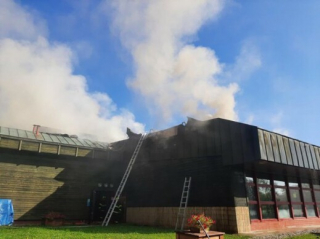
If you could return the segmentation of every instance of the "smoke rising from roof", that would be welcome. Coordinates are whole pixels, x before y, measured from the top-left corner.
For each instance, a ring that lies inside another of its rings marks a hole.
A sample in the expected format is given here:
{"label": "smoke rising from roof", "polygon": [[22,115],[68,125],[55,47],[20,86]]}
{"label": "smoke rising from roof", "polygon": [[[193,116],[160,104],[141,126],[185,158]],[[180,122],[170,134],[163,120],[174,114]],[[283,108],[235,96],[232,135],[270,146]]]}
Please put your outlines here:
{"label": "smoke rising from roof", "polygon": [[210,20],[214,20],[219,14],[223,7],[223,2],[219,0],[188,0],[182,1],[162,0],[154,1],[134,0],[113,1],[114,17],[114,27],[118,32],[123,45],[129,50],[132,55],[135,67],[135,74],[133,78],[128,80],[127,84],[145,99],[151,112],[168,121],[177,115],[187,115],[202,119],[206,119],[214,117],[221,117],[236,120],[237,116],[235,109],[235,94],[238,90],[238,86],[235,82],[225,86],[218,81],[218,75],[222,72],[223,68],[212,49],[188,44],[203,24]]}
{"label": "smoke rising from roof", "polygon": [[100,141],[112,141],[121,139],[126,137],[125,131],[127,126],[137,132],[142,132],[145,127],[141,124],[136,122],[133,114],[125,109],[118,109],[107,94],[98,92],[92,93],[88,91],[85,77],[73,74],[74,55],[70,48],[60,43],[52,43],[45,37],[47,32],[45,24],[31,14],[27,10],[10,0],[0,0],[0,110],[0,125],[11,127],[31,130],[33,123],[65,130],[61,133],[79,134],[85,133],[98,136]]}

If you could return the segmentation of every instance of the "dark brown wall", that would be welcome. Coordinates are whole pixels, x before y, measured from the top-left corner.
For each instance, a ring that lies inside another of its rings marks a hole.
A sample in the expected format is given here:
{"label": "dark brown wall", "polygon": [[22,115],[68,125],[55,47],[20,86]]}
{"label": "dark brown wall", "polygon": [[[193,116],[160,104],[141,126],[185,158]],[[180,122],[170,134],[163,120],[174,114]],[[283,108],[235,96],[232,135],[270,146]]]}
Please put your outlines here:
{"label": "dark brown wall", "polygon": [[[246,196],[244,184],[243,161],[254,159],[258,144],[253,146],[255,128],[234,122],[217,119],[203,122],[190,119],[186,125],[181,125],[162,131],[149,134],[143,144],[126,186],[125,190],[127,197],[127,205],[131,207],[174,207],[179,206],[184,178],[192,176],[192,185],[189,203],[190,206],[241,206],[246,205]],[[124,157],[129,159],[137,143],[138,135],[127,140],[115,143],[114,147],[122,150],[115,151],[108,155],[113,159]]]}
{"label": "dark brown wall", "polygon": [[250,162],[255,162],[260,160],[260,153],[257,127],[231,121],[222,119],[216,119],[205,121],[198,121],[190,118],[185,126],[181,125],[156,133],[152,133],[147,139],[143,148],[147,153],[149,158],[153,160],[162,159],[177,158],[210,157],[221,156],[224,165],[241,165]]}

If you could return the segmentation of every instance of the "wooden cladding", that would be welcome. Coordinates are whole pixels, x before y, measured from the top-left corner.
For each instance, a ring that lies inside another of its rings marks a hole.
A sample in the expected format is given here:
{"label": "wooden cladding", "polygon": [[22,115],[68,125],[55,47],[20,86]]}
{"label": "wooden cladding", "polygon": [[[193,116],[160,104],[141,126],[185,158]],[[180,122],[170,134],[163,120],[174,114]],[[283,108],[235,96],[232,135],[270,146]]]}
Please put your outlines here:
{"label": "wooden cladding", "polygon": [[0,146],[1,148],[16,149],[18,150],[19,148],[20,141],[18,140],[3,138],[1,138],[0,142]]}
{"label": "wooden cladding", "polygon": [[260,150],[260,159],[283,164],[296,166],[311,169],[320,170],[320,148],[316,146],[305,143],[291,138],[280,135],[260,129],[258,129],[258,134]]}
{"label": "wooden cladding", "polygon": [[45,143],[37,141],[33,141],[19,140],[10,138],[0,137],[0,148],[12,149],[24,151],[28,151],[42,153],[54,154],[72,156],[79,157],[102,158],[106,158],[106,152],[103,150],[99,150],[95,153],[96,150],[89,148],[83,148],[54,144]]}
{"label": "wooden cladding", "polygon": [[83,157],[91,157],[93,156],[92,151],[93,150],[85,149],[78,149],[78,155],[76,156]]}
{"label": "wooden cladding", "polygon": [[61,146],[60,150],[60,154],[63,155],[76,156],[76,148],[72,147]]}
{"label": "wooden cladding", "polygon": [[58,154],[58,150],[59,146],[58,145],[42,144],[41,148],[41,152],[43,153],[47,153]]}
{"label": "wooden cladding", "polygon": [[41,220],[45,214],[51,211],[57,211],[66,215],[67,219],[74,220],[86,220],[88,216],[87,198],[90,198],[91,191],[97,187],[98,183],[103,182],[109,182],[101,172],[106,171],[110,164],[106,163],[104,159],[94,159],[62,157],[43,154],[29,155],[27,151],[23,151],[19,154],[15,154],[1,150],[0,157],[0,197],[11,199],[15,210],[15,220]]}
{"label": "wooden cladding", "polygon": [[39,149],[40,144],[36,142],[34,142],[22,141],[21,148],[21,150],[32,151],[38,151]]}

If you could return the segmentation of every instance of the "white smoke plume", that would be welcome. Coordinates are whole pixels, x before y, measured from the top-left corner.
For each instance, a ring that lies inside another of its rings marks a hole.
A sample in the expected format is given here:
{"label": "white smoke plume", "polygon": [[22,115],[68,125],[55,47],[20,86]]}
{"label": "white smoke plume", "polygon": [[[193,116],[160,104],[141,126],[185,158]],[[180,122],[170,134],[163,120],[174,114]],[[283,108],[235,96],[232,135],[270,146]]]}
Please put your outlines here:
{"label": "white smoke plume", "polygon": [[132,55],[135,66],[135,74],[133,78],[128,80],[128,85],[144,98],[152,112],[167,121],[178,115],[191,116],[201,119],[216,117],[221,117],[236,120],[237,116],[235,109],[235,94],[238,90],[238,86],[235,82],[225,86],[218,81],[218,76],[223,70],[213,50],[208,48],[193,45],[189,43],[202,25],[218,16],[223,7],[223,2],[219,0],[186,0],[182,1],[164,0],[151,1],[139,0],[117,0],[112,2],[114,12],[113,21],[115,30],[119,33],[122,44],[129,50]]}
{"label": "white smoke plume", "polygon": [[46,37],[47,30],[45,24],[37,19],[28,11],[11,0],[0,0],[0,119],[0,125],[4,126],[31,130],[34,124],[65,130],[61,133],[80,134],[84,133],[98,136],[99,141],[115,141],[126,137],[125,130],[127,126],[136,132],[141,132],[145,129],[142,124],[136,122],[133,114],[124,109],[119,109],[105,93],[89,93],[85,77],[73,74],[73,60],[75,56],[69,47],[58,43],[51,43]]}

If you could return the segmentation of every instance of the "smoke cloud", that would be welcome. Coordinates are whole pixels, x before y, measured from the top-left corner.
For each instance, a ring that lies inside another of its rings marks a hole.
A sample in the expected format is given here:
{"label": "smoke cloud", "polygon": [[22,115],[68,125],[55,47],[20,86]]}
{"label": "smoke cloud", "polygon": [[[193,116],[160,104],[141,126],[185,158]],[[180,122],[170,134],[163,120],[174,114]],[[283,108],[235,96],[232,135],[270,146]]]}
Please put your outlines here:
{"label": "smoke cloud", "polygon": [[0,125],[11,127],[31,130],[33,124],[38,124],[64,130],[63,133],[78,134],[85,133],[95,135],[102,141],[115,141],[126,137],[125,130],[127,126],[136,132],[144,132],[144,126],[136,121],[132,113],[124,109],[118,109],[107,94],[97,92],[89,93],[85,77],[73,74],[73,64],[75,57],[70,48],[60,43],[52,43],[46,38],[47,30],[44,22],[36,18],[28,11],[11,0],[0,0],[0,7],[0,121]]}
{"label": "smoke cloud", "polygon": [[187,0],[183,1],[161,0],[154,1],[134,0],[113,1],[113,8],[114,12],[113,23],[115,30],[119,33],[122,44],[128,49],[132,56],[135,67],[135,74],[133,78],[128,80],[127,85],[143,97],[151,112],[155,114],[162,119],[169,121],[177,115],[193,116],[199,119],[206,119],[214,117],[219,117],[236,120],[237,116],[235,109],[235,95],[238,90],[238,86],[235,82],[223,86],[219,81],[218,77],[224,69],[212,49],[190,44],[196,33],[205,23],[216,18],[223,8],[223,2],[219,0]]}

